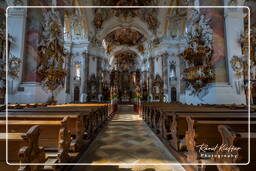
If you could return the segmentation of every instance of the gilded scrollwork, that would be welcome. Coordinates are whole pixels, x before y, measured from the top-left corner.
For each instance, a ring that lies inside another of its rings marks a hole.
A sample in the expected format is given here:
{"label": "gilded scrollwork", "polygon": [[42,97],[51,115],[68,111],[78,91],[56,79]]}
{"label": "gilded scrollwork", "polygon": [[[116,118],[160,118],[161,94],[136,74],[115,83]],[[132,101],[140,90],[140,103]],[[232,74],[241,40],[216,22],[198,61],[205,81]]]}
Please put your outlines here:
{"label": "gilded scrollwork", "polygon": [[212,62],[213,50],[212,44],[213,42],[213,31],[209,24],[210,20],[204,17],[204,15],[200,15],[197,11],[195,11],[193,24],[188,28],[188,32],[186,34],[187,47],[185,49],[179,56],[184,59],[185,63],[185,67],[184,71],[183,78],[186,83],[188,88],[192,90],[192,94],[199,95],[208,85],[210,83],[215,79],[215,72],[214,67]]}
{"label": "gilded scrollwork", "polygon": [[[149,29],[153,30],[155,32],[158,27],[159,22],[157,18],[157,13],[158,9],[154,8],[149,8],[145,9],[141,8],[113,8],[111,9],[95,9],[94,14],[93,24],[97,30],[102,29],[102,26],[107,19],[111,16],[115,16],[121,18],[126,18],[130,17],[132,18],[137,17],[144,21],[148,25]],[[94,1],[94,5],[97,5],[102,6],[100,5],[109,6],[155,6],[158,4],[158,0],[133,0],[129,1],[119,0],[104,0],[102,1]]]}
{"label": "gilded scrollwork", "polygon": [[39,49],[38,53],[39,57],[39,63],[37,69],[38,74],[40,75],[42,84],[48,88],[51,91],[52,95],[51,99],[49,99],[49,103],[57,103],[55,102],[53,93],[59,86],[64,84],[64,79],[66,75],[66,72],[64,68],[64,63],[66,55],[67,55],[65,51],[64,46],[63,33],[62,26],[58,12],[54,11],[49,11],[45,13],[44,14],[43,36],[42,40],[39,45]]}
{"label": "gilded scrollwork", "polygon": [[237,56],[233,56],[232,60],[230,62],[233,70],[235,71],[237,79],[240,79],[241,78],[243,73],[242,74],[243,68],[243,63],[242,59]]}

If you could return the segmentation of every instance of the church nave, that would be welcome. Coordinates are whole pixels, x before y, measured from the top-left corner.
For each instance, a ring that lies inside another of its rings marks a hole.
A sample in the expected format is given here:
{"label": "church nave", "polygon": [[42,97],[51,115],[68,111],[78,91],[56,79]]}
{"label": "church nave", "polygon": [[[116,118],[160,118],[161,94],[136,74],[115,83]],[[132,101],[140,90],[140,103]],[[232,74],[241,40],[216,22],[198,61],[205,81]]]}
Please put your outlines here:
{"label": "church nave", "polygon": [[[81,157],[78,163],[82,163],[95,164],[96,166],[75,166],[72,171],[83,171],[87,170],[94,171],[102,170],[107,171],[113,171],[118,170],[117,167],[121,170],[134,171],[185,171],[183,167],[179,165],[177,161],[168,150],[162,143],[154,134],[150,129],[133,109],[133,105],[119,105],[118,110],[114,117],[96,138],[92,143],[88,149]],[[175,163],[178,165],[170,166],[164,166],[157,165],[160,163],[166,164],[169,163]],[[105,165],[103,163],[117,165],[115,166],[98,166],[96,164]],[[151,163],[155,165],[146,165]]]}
{"label": "church nave", "polygon": [[0,0],[0,171],[179,171],[255,171],[256,154],[256,0]]}

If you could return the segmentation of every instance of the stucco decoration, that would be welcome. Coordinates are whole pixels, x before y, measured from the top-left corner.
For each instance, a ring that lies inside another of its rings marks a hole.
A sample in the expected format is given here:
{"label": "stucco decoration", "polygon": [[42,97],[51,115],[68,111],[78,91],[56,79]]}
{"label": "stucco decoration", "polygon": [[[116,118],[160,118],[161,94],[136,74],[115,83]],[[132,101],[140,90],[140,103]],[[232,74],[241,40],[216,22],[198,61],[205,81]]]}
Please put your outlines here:
{"label": "stucco decoration", "polygon": [[196,11],[197,15],[194,15],[195,20],[194,20],[192,25],[189,27],[187,32],[185,36],[187,44],[187,46],[184,51],[180,55],[180,57],[185,60],[185,67],[183,77],[188,89],[190,89],[194,95],[203,95],[202,90],[207,90],[208,85],[213,81],[215,77],[215,73],[214,68],[212,63],[213,49],[212,44],[213,40],[212,36],[213,32],[209,25],[210,20],[206,19],[204,15],[199,15]]}
{"label": "stucco decoration", "polygon": [[[141,19],[143,21],[147,23],[149,29],[153,30],[155,33],[158,26],[159,22],[157,19],[157,13],[158,9],[154,8],[146,8],[148,9],[142,8],[118,8],[106,9],[103,8],[99,9],[95,9],[94,11],[95,15],[93,21],[95,28],[99,30],[107,19],[113,16],[126,18],[130,17],[132,18],[137,17]],[[158,4],[158,0],[133,0],[129,1],[119,0],[103,0],[99,1],[94,1],[94,5],[105,6],[155,6]]]}
{"label": "stucco decoration", "polygon": [[235,79],[236,77],[235,81],[234,81],[237,93],[240,94],[241,92],[242,87],[243,83],[243,78],[242,80],[243,72],[243,63],[242,58],[240,58],[237,56],[233,56],[232,60],[230,61],[232,69],[235,71]]}
{"label": "stucco decoration", "polygon": [[51,92],[52,93],[52,97],[49,101],[49,103],[55,103],[53,92],[61,85],[64,85],[64,79],[66,75],[66,72],[64,68],[64,61],[66,56],[67,56],[64,50],[64,47],[63,32],[61,23],[60,18],[57,12],[53,11],[49,11],[45,13],[44,13],[43,36],[42,40],[39,45],[39,49],[38,53],[39,59],[39,63],[37,69],[38,74],[40,75],[42,84],[48,88]]}

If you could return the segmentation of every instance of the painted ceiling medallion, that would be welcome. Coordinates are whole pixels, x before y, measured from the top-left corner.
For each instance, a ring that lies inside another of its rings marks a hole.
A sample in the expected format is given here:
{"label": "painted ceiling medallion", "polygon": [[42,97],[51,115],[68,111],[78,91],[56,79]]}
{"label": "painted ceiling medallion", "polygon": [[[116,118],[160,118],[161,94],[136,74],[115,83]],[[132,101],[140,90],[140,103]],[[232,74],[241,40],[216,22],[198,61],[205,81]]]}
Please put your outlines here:
{"label": "painted ceiling medallion", "polygon": [[145,41],[145,39],[143,35],[139,32],[131,29],[129,28],[122,28],[115,30],[108,34],[106,38],[106,42],[109,44],[120,45],[127,45],[132,46],[137,45]]}

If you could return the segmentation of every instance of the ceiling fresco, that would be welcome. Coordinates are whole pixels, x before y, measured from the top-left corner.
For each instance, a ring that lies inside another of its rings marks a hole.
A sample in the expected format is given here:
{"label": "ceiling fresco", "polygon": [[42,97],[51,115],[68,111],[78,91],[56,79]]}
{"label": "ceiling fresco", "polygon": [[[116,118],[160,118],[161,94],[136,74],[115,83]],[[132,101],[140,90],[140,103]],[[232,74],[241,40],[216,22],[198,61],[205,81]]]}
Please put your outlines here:
{"label": "ceiling fresco", "polygon": [[132,46],[140,44],[145,41],[145,39],[143,35],[139,32],[135,30],[128,28],[120,28],[118,29],[113,31],[106,36],[106,39],[105,39],[108,44],[121,45],[125,45]]}
{"label": "ceiling fresco", "polygon": [[[101,9],[96,9],[94,10],[95,16],[93,22],[96,29],[102,29],[102,26],[105,21],[114,16],[117,17],[123,17],[127,18],[128,17],[133,17],[131,18],[137,17],[148,25],[149,29],[156,31],[158,22],[157,17],[157,13],[158,9],[156,8],[106,8],[99,8]],[[144,1],[140,0],[130,0],[132,1],[124,0],[104,0],[102,1],[94,1],[94,5],[100,6],[104,5],[105,6],[155,6],[158,4],[158,0],[148,0]]]}

